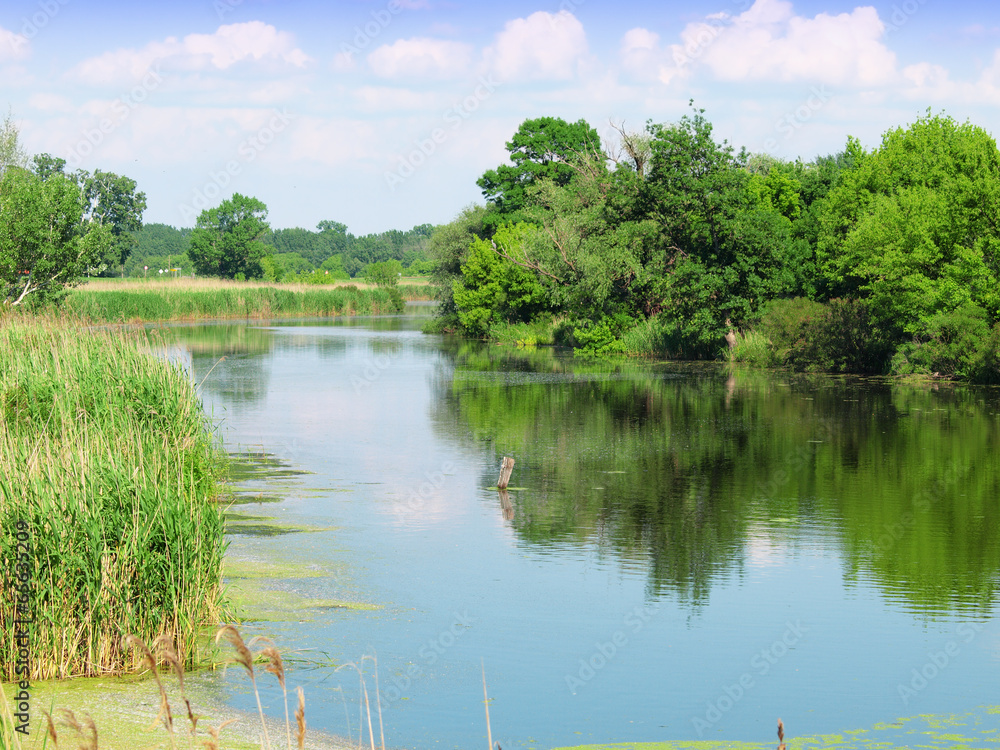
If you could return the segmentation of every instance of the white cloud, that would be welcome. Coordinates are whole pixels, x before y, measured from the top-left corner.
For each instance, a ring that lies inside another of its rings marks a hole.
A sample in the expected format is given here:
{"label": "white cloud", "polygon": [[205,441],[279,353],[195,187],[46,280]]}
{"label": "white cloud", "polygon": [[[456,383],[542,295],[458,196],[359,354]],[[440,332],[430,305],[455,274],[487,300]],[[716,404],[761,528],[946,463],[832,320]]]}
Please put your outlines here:
{"label": "white cloud", "polygon": [[372,52],[367,59],[369,66],[376,75],[387,78],[408,77],[447,77],[466,73],[471,63],[473,50],[470,45],[458,42],[425,38],[400,39],[393,44],[381,46]]}
{"label": "white cloud", "polygon": [[623,36],[620,52],[622,63],[625,69],[640,79],[648,79],[657,77],[660,64],[660,58],[663,53],[659,45],[660,35],[639,26],[630,30]]}
{"label": "white cloud", "polygon": [[33,109],[41,112],[52,113],[74,113],[76,109],[70,99],[64,96],[50,93],[41,92],[32,94],[28,100],[28,106]]}
{"label": "white cloud", "polygon": [[302,50],[295,47],[293,35],[258,21],[220,26],[214,34],[191,34],[179,40],[175,37],[151,43],[140,49],[123,49],[86,60],[72,70],[76,77],[95,83],[110,83],[137,79],[159,66],[170,69],[186,71],[226,70],[239,63],[246,62],[286,65],[303,68],[311,60]]}
{"label": "white cloud", "polygon": [[506,24],[504,30],[498,34],[493,45],[485,50],[484,55],[490,68],[506,82],[519,78],[530,79],[552,79],[563,80],[573,78],[588,49],[586,35],[582,25],[569,11],[563,10],[556,14],[539,11],[525,18],[514,19]]}
{"label": "white cloud", "polygon": [[757,0],[748,10],[739,15],[717,14],[687,25],[681,34],[681,42],[663,50],[656,46],[652,33],[644,29],[633,29],[624,37],[621,52],[624,67],[635,73],[638,64],[656,67],[659,79],[668,84],[677,77],[691,74],[697,66],[705,66],[718,81],[803,81],[861,87],[885,85],[898,79],[895,54],[882,43],[887,28],[873,7],[857,7],[852,12],[835,15],[821,13],[812,18],[795,15],[791,2],[784,0]]}
{"label": "white cloud", "polygon": [[0,26],[0,62],[25,59],[30,55],[30,44],[28,39],[24,35],[15,33]]}
{"label": "white cloud", "polygon": [[976,82],[951,81],[949,71],[942,66],[925,62],[908,66],[903,69],[903,77],[910,86],[903,91],[908,99],[924,102],[1000,105],[1000,49],[996,49],[992,64],[983,70]]}

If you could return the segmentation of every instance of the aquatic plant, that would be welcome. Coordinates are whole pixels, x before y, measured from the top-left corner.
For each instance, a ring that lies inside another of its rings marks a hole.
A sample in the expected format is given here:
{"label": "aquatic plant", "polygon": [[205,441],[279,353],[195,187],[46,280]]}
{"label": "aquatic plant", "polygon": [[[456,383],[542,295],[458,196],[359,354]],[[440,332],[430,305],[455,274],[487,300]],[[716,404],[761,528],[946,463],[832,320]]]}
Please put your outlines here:
{"label": "aquatic plant", "polygon": [[[50,319],[10,318],[0,322],[0,530],[0,557],[23,562],[16,579],[14,567],[4,565],[0,578],[0,678],[14,678],[17,628],[24,628],[31,649],[30,680],[124,673],[139,665],[122,643],[122,632],[129,632],[149,643],[168,636],[185,664],[195,662],[201,626],[219,621],[221,601],[220,569],[225,547],[222,516],[216,504],[224,463],[192,383],[180,369],[154,357],[140,336],[124,331],[89,331]],[[22,540],[7,531],[21,528]]]}

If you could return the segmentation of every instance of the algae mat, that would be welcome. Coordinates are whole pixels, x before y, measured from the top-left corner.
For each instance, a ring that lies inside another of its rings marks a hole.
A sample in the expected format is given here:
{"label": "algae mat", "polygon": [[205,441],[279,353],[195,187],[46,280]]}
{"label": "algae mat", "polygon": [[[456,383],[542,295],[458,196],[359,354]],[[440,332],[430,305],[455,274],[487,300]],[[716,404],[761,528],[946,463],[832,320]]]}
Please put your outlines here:
{"label": "algae mat", "polygon": [[[788,750],[803,750],[814,748],[825,750],[887,750],[893,748],[903,748],[935,750],[975,748],[1000,748],[1000,706],[983,706],[964,714],[921,715],[899,719],[894,722],[878,724],[867,730],[846,731],[842,733],[799,737],[791,737],[786,734],[785,743]],[[777,745],[777,741],[757,743],[730,741],[693,741],[689,742],[653,742],[582,745],[554,750],[773,750]]]}

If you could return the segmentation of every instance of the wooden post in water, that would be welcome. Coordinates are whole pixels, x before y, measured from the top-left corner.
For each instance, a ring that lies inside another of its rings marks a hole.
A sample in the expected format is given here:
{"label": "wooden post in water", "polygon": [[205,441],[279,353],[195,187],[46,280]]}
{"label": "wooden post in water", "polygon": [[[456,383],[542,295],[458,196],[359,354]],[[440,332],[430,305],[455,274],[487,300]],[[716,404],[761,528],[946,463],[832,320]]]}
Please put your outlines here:
{"label": "wooden post in water", "polygon": [[514,459],[505,456],[502,461],[500,478],[497,485],[498,489],[505,489],[508,485],[514,464]]}

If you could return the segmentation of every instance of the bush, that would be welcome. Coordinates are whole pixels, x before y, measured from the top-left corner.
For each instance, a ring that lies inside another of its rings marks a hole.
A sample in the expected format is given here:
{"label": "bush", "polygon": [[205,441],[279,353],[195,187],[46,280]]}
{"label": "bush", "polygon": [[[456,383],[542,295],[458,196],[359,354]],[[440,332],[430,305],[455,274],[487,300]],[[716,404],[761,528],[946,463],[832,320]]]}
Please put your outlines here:
{"label": "bush", "polygon": [[912,340],[899,346],[892,360],[892,371],[896,374],[936,374],[984,383],[999,382],[998,360],[1000,352],[1000,325],[990,328],[987,312],[973,303],[946,313],[938,313],[927,322],[925,330]]}
{"label": "bush", "polygon": [[774,300],[765,310],[758,330],[772,342],[779,363],[800,370],[854,373],[886,373],[893,348],[892,337],[877,327],[864,300],[835,299],[824,305],[802,298],[786,300]]}
{"label": "bush", "polygon": [[491,325],[488,334],[489,339],[499,344],[506,345],[514,345],[522,348],[540,345],[550,345],[554,342],[553,331],[553,324],[551,319],[544,318],[526,323],[508,323],[502,322]]}

